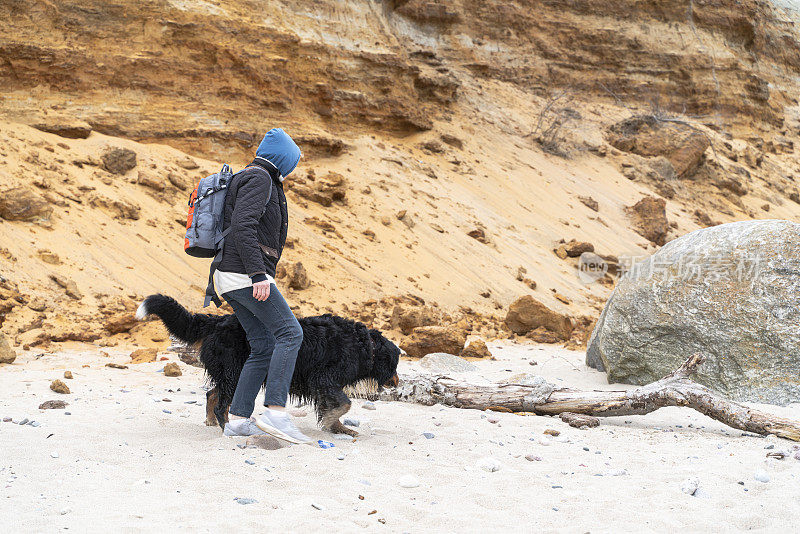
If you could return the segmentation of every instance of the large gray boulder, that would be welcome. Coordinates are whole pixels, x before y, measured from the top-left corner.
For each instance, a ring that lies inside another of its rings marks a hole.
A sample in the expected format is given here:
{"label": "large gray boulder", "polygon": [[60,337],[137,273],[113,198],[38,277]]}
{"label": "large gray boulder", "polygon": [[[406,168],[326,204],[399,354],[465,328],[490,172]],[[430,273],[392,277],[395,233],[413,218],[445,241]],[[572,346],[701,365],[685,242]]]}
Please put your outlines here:
{"label": "large gray boulder", "polygon": [[587,365],[606,372],[609,382],[644,384],[657,380],[677,367],[691,354],[699,352],[708,357],[696,376],[699,381],[733,399],[781,404],[800,401],[800,225],[785,220],[763,220],[737,222],[699,230],[672,241],[623,276],[606,305],[591,336],[586,357]]}

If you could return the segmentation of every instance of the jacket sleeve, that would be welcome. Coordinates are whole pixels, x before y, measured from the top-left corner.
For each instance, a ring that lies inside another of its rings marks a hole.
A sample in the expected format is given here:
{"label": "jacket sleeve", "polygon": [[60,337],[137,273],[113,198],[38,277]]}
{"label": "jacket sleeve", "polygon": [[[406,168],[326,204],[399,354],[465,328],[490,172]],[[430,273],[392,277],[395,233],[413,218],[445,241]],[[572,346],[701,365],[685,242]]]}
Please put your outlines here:
{"label": "jacket sleeve", "polygon": [[271,180],[262,173],[255,172],[242,177],[243,181],[238,187],[231,220],[230,233],[236,250],[249,276],[253,277],[266,272],[266,267],[261,249],[259,245],[257,231],[260,218],[271,194]]}

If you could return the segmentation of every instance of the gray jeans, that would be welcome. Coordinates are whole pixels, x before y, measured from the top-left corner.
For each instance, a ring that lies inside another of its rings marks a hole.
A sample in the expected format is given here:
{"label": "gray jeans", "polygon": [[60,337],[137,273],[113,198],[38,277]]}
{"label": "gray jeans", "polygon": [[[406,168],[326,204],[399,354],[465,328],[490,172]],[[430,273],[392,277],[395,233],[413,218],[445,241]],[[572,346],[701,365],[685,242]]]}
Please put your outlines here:
{"label": "gray jeans", "polygon": [[255,399],[266,377],[264,405],[285,406],[298,352],[303,338],[303,332],[296,318],[275,285],[271,283],[269,298],[265,301],[257,301],[252,294],[252,286],[228,292],[221,295],[232,307],[236,316],[246,333],[251,352],[242,369],[230,408],[230,414],[248,418],[253,414]]}

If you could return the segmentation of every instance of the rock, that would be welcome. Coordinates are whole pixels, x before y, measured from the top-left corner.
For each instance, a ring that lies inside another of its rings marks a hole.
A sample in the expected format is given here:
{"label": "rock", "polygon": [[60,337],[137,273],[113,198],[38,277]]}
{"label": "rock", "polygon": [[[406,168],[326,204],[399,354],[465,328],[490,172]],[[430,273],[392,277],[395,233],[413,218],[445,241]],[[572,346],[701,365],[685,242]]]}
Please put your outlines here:
{"label": "rock", "polygon": [[550,344],[560,343],[564,341],[562,337],[554,333],[542,326],[528,332],[525,337],[537,343]]}
{"label": "rock", "polygon": [[435,434],[430,432],[423,432],[422,435],[427,439],[433,439],[435,438]]}
{"label": "rock", "polygon": [[438,154],[444,152],[445,150],[441,143],[435,140],[429,140],[421,143],[420,147],[425,150],[431,153]]}
{"label": "rock", "polygon": [[461,357],[484,358],[491,358],[492,355],[484,341],[480,339],[474,339],[468,343],[466,347],[461,351],[460,355]]}
{"label": "rock", "polygon": [[407,306],[399,304],[394,306],[390,320],[391,327],[394,329],[399,329],[403,334],[408,335],[412,333],[414,329],[419,327],[437,325],[441,320],[441,313],[431,307],[423,306]]}
{"label": "rock", "polygon": [[419,480],[412,475],[408,474],[401,476],[398,480],[398,486],[405,488],[417,488],[420,484]]}
{"label": "rock", "polygon": [[114,363],[109,363],[104,366],[107,367],[117,369],[128,369],[128,366],[122,364]]}
{"label": "rock", "polygon": [[134,313],[130,312],[124,312],[108,317],[105,321],[104,328],[111,334],[115,334],[128,332],[135,326],[139,324],[139,320],[137,320]]}
{"label": "rock", "polygon": [[39,405],[39,410],[54,409],[62,409],[66,408],[67,404],[65,401],[59,400],[51,400],[43,403]]}
{"label": "rock", "polygon": [[579,201],[592,210],[596,212],[599,211],[599,203],[594,199],[590,196],[578,196]]}
{"label": "rock", "polygon": [[687,479],[682,482],[680,488],[683,493],[690,495],[694,495],[698,488],[699,488],[700,482],[699,478],[695,477],[692,477]]}
{"label": "rock", "polygon": [[182,372],[178,364],[174,362],[169,362],[171,363],[166,364],[164,368],[164,375],[168,377],[178,377],[182,375]]}
{"label": "rock", "polygon": [[14,187],[0,192],[0,218],[10,221],[45,222],[49,222],[53,209],[46,199],[33,190],[26,187]]}
{"label": "rock", "polygon": [[64,278],[63,276],[56,274],[51,274],[50,277],[55,283],[64,289],[66,294],[71,298],[75,300],[79,300],[83,298],[82,294],[73,280]]}
{"label": "rock", "polygon": [[564,412],[559,415],[561,420],[570,426],[575,428],[592,427],[597,427],[600,423],[598,418],[593,416],[568,412]]}
{"label": "rock", "polygon": [[41,312],[47,310],[47,303],[42,299],[37,297],[30,301],[27,305],[31,310]]}
{"label": "rock", "polygon": [[594,247],[591,243],[585,242],[579,242],[573,239],[570,242],[559,244],[554,250],[554,252],[558,257],[562,259],[578,257],[585,252],[594,252]]}
{"label": "rock", "polygon": [[193,159],[188,156],[183,156],[185,157],[178,158],[175,162],[178,166],[186,170],[194,170],[199,168],[199,165]]}
{"label": "rock", "polygon": [[666,200],[650,196],[646,196],[634,205],[627,208],[628,212],[634,220],[636,232],[655,244],[661,246],[665,244],[667,234],[670,229],[669,222],[666,216]]}
{"label": "rock", "polygon": [[171,185],[178,189],[182,191],[186,190],[188,187],[187,181],[178,173],[171,171],[167,173],[167,179]]}
{"label": "rock", "polygon": [[62,262],[57,254],[45,249],[41,249],[37,251],[38,257],[45,263],[53,265],[60,265]]}
{"label": "rock", "polygon": [[800,401],[800,330],[796,327],[800,320],[800,224],[779,220],[752,220],[725,224],[698,230],[670,242],[649,258],[637,264],[621,278],[600,317],[589,341],[586,362],[589,366],[608,373],[608,381],[641,384],[653,382],[679,367],[688,355],[700,352],[707,358],[695,374],[698,381],[732,400],[782,404]]}
{"label": "rock", "polygon": [[366,410],[376,410],[376,405],[371,401],[366,401],[362,404],[362,408]]}
{"label": "rock", "polygon": [[421,366],[435,373],[439,373],[444,374],[454,372],[467,372],[476,371],[478,368],[470,362],[452,354],[438,352],[425,355],[420,361]]}
{"label": "rock", "polygon": [[485,231],[479,228],[469,231],[467,234],[468,236],[473,238],[482,243],[488,244],[488,240],[486,237]]}
{"label": "rock", "polygon": [[494,458],[490,457],[485,457],[477,461],[476,466],[478,468],[488,472],[495,472],[501,470],[501,465],[499,461]]}
{"label": "rock", "polygon": [[401,343],[401,347],[409,356],[416,357],[421,357],[433,353],[446,353],[450,355],[459,354],[463,348],[466,341],[467,335],[466,331],[452,325],[450,326],[426,326],[414,328],[410,337]]}
{"label": "rock", "polygon": [[300,196],[306,199],[320,204],[326,207],[330,206],[335,202],[339,202],[346,203],[347,182],[344,176],[338,173],[330,172],[328,174],[318,179],[314,179],[311,185],[298,181],[294,181],[290,183],[291,190]]}
{"label": "rock", "polygon": [[258,499],[250,498],[237,497],[233,499],[238,503],[242,505],[246,505],[251,504],[258,503]]}
{"label": "rock", "polygon": [[510,306],[505,319],[505,323],[512,332],[523,336],[532,330],[542,327],[555,334],[562,340],[568,340],[574,328],[572,321],[569,317],[549,309],[528,294],[519,298]]}
{"label": "rock", "polygon": [[73,375],[71,371],[67,370],[64,373],[64,378],[67,379],[73,379]]}
{"label": "rock", "polygon": [[342,424],[353,427],[358,427],[360,426],[360,422],[358,419],[354,418],[346,418],[342,420]]}
{"label": "rock", "polygon": [[[133,351],[130,355],[131,361],[130,363],[136,364],[153,362],[156,361],[158,351],[154,348],[141,348]],[[166,373],[166,366],[165,368],[165,375]],[[181,376],[179,374],[174,376]],[[171,374],[166,376],[172,376]],[[179,373],[181,371],[178,369]]]}
{"label": "rock", "polygon": [[545,429],[543,433],[546,435],[552,436],[555,437],[560,435],[560,431],[553,429]]}
{"label": "rock", "polygon": [[[113,199],[100,195],[94,194],[89,200],[89,204],[93,207],[97,208],[113,218],[124,219],[139,220],[140,207],[130,201],[122,199]],[[185,223],[185,214],[182,210],[181,217],[181,224]]]}
{"label": "rock", "polygon": [[66,384],[60,379],[57,379],[52,381],[50,388],[54,392],[62,394],[69,394],[70,391]]}
{"label": "rock", "polygon": [[529,461],[542,461],[542,458],[539,456],[531,454],[527,454],[526,456],[525,454],[525,459]]}
{"label": "rock", "polygon": [[617,149],[647,157],[664,156],[671,164],[679,179],[691,176],[702,163],[706,149],[710,146],[708,137],[690,126],[674,122],[659,121],[654,116],[636,116],[617,123],[610,127],[607,136],[608,142]]}
{"label": "rock", "polygon": [[104,152],[101,158],[104,169],[113,174],[124,174],[137,166],[137,162],[136,154],[133,150],[126,148],[110,148]]}
{"label": "rock", "polygon": [[766,483],[770,482],[770,477],[767,472],[763,470],[758,470],[760,471],[756,471],[754,475],[754,479],[759,482]]}
{"label": "rock", "polygon": [[14,350],[10,345],[3,334],[0,331],[0,364],[10,364],[14,362],[16,358],[16,354]]}
{"label": "rock", "polygon": [[445,143],[451,146],[460,150],[463,150],[463,141],[459,138],[453,135],[449,134],[441,134],[440,139]]}
{"label": "rock", "polygon": [[166,187],[165,180],[155,175],[149,171],[139,171],[137,183],[141,185],[152,189],[156,191],[163,191]]}
{"label": "rock", "polygon": [[267,450],[275,450],[291,446],[288,442],[281,440],[269,435],[260,435],[256,436],[251,436],[247,438],[245,446]]}
{"label": "rock", "polygon": [[86,122],[78,119],[66,117],[52,118],[48,117],[46,122],[33,124],[33,127],[39,130],[57,135],[61,137],[72,139],[86,139],[92,131],[92,127]]}
{"label": "rock", "polygon": [[289,287],[293,289],[300,290],[307,289],[311,284],[307,271],[301,262],[295,262],[285,267],[281,266],[278,270],[278,278],[286,278],[286,282]]}

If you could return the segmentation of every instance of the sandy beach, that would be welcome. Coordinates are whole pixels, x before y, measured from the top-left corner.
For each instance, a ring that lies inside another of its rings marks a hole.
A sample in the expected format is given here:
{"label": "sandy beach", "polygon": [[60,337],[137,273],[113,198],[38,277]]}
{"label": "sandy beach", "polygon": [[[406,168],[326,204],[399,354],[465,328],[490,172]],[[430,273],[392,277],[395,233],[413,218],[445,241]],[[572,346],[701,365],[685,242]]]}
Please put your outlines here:
{"label": "sandy beach", "polygon": [[[0,367],[0,417],[34,421],[39,426],[0,423],[1,475],[0,524],[5,532],[102,532],[255,530],[424,532],[429,531],[464,531],[593,532],[790,530],[800,512],[800,461],[767,459],[767,451],[792,448],[791,442],[745,435],[688,409],[668,408],[646,416],[603,419],[599,428],[578,430],[554,418],[377,401],[375,410],[365,410],[357,399],[349,416],[359,420],[361,436],[354,442],[317,430],[312,413],[299,420],[297,425],[316,439],[330,440],[336,447],[296,446],[273,451],[243,447],[244,439],[224,437],[218,428],[204,426],[204,379],[201,370],[181,364],[183,376],[172,379],[161,374],[165,361],[108,369],[106,362],[128,363],[128,352],[108,350],[108,358],[93,347],[76,345],[58,353],[25,352],[13,364]],[[560,384],[583,388],[619,389],[627,386],[608,386],[603,375],[584,366],[582,353],[554,347],[507,344],[490,346],[497,359],[473,362],[479,370],[462,375],[466,379],[499,381],[520,372],[533,372]],[[56,394],[48,386],[68,369],[73,373],[68,396]],[[780,415],[800,418],[800,406],[762,407]],[[701,484],[693,497],[681,491],[682,483],[695,476]],[[66,400],[66,410],[38,410],[45,400]],[[402,360],[399,372],[421,371],[418,362]],[[401,487],[399,481],[408,475],[420,483],[416,488]],[[547,428],[561,432],[557,438],[543,434]]]}

